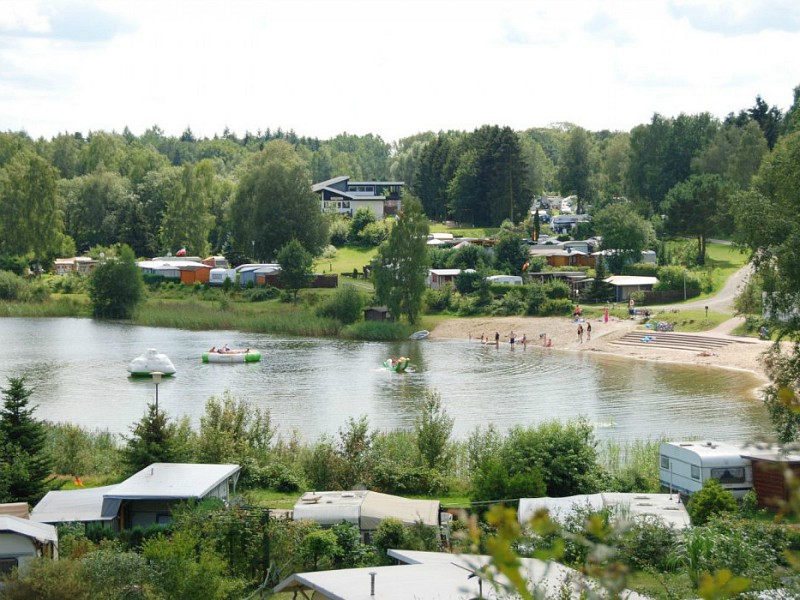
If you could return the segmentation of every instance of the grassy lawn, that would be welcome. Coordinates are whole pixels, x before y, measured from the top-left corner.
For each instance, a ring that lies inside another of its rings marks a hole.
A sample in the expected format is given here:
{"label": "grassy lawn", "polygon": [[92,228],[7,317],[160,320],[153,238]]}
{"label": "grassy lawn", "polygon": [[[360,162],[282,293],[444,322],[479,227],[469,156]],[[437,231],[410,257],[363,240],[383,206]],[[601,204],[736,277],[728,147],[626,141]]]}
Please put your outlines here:
{"label": "grassy lawn", "polygon": [[360,274],[364,266],[369,264],[377,252],[377,248],[342,247],[337,249],[336,256],[330,259],[322,258],[317,259],[315,266],[318,271],[325,273],[351,273],[355,267]]}
{"label": "grassy lawn", "polygon": [[657,306],[651,309],[650,322],[654,324],[659,321],[673,323],[675,324],[675,331],[684,332],[698,332],[710,330],[730,319],[730,315],[724,313],[709,311],[707,318],[704,309],[681,309],[676,312],[668,311],[659,311]]}
{"label": "grassy lawn", "polygon": [[500,229],[498,228],[482,228],[460,227],[453,227],[440,223],[435,223],[430,225],[430,233],[451,233],[456,237],[466,237],[487,238],[496,236]]}

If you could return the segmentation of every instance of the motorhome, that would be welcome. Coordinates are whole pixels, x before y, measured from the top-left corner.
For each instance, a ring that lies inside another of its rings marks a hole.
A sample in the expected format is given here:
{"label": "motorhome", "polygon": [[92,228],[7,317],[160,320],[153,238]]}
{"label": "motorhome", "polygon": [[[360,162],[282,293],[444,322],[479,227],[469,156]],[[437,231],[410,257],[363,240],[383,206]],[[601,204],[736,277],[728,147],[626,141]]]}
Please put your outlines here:
{"label": "motorhome", "polygon": [[724,489],[728,490],[737,498],[744,496],[746,492],[753,488],[753,483],[751,461],[741,455],[747,451],[742,446],[711,441],[696,441],[692,442],[665,442],[660,445],[660,454],[659,477],[662,490],[688,496],[700,490],[708,479],[716,479]]}

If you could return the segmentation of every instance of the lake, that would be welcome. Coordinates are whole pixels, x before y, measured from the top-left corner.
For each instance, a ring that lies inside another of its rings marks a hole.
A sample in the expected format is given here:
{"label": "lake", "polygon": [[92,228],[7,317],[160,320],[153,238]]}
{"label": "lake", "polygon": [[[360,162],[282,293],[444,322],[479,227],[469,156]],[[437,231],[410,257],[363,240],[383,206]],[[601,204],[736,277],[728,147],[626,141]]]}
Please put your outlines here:
{"label": "lake", "polygon": [[[229,331],[199,332],[145,327],[72,318],[40,319],[0,318],[0,386],[7,387],[7,377],[26,376],[38,418],[126,434],[156,396],[153,382],[128,378],[127,364],[150,347],[169,355],[178,373],[159,384],[159,406],[174,418],[187,415],[196,427],[208,398],[228,392],[269,412],[282,434],[296,429],[304,440],[314,440],[323,433],[335,434],[348,418],[367,414],[372,427],[386,430],[413,426],[417,400],[429,389],[439,393],[448,412],[455,418],[454,437],[463,438],[475,427],[493,422],[502,430],[514,425],[532,425],[548,420],[584,416],[595,425],[598,439],[612,438],[621,441],[660,437],[741,440],[771,432],[768,415],[753,391],[759,380],[749,374],[708,367],[679,366],[533,347],[483,346],[466,340],[381,343],[285,337]],[[261,363],[229,365],[201,363],[202,351],[224,344],[261,350]],[[391,373],[380,366],[387,357],[400,355],[409,356],[415,371],[403,374]]]}

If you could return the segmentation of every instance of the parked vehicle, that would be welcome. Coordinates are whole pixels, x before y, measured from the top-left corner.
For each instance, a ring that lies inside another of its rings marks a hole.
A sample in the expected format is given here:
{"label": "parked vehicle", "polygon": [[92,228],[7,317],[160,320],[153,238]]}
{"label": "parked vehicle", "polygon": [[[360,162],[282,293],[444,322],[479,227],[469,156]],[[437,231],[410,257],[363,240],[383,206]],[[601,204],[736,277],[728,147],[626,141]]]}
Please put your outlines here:
{"label": "parked vehicle", "polygon": [[716,479],[724,489],[728,490],[736,497],[740,498],[753,487],[752,469],[750,460],[741,455],[745,451],[742,446],[711,441],[697,441],[693,442],[665,442],[660,445],[660,454],[659,477],[662,490],[687,496],[702,489],[704,483],[710,479]]}

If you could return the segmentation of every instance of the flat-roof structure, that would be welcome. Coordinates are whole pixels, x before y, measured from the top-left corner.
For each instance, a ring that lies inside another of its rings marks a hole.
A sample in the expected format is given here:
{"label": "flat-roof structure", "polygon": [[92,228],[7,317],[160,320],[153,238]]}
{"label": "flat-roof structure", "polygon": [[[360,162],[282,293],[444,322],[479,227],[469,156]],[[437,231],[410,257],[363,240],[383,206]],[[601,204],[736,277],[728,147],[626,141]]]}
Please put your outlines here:
{"label": "flat-roof structure", "polygon": [[376,529],[383,519],[390,518],[398,519],[409,526],[419,522],[431,526],[440,526],[439,516],[440,502],[433,500],[425,500],[411,499],[365,490],[337,492],[330,491],[322,492],[307,492],[296,503],[293,510],[294,520],[312,520],[323,525],[334,525],[344,521],[358,525],[362,531],[371,531]]}
{"label": "flat-roof structure", "polygon": [[[488,555],[464,555],[435,552],[424,552],[389,549],[388,555],[405,564],[396,566],[370,567],[294,574],[275,587],[275,592],[295,592],[319,600],[406,600],[410,598],[417,600],[464,600],[470,598],[506,597],[494,593],[492,584],[480,573],[492,561]],[[576,571],[560,564],[521,557],[520,562],[525,579],[543,597],[563,597],[568,585],[570,598],[581,598],[586,585],[592,585]],[[621,596],[630,600],[643,600],[644,596],[628,591]],[[509,586],[509,581],[500,575],[497,579],[500,586]]]}
{"label": "flat-roof structure", "polygon": [[518,519],[521,524],[527,523],[539,509],[546,509],[554,520],[566,518],[577,509],[586,508],[594,512],[609,508],[614,509],[617,517],[657,517],[667,525],[680,529],[689,528],[690,518],[678,494],[616,493],[598,493],[560,497],[523,498],[519,500]]}

